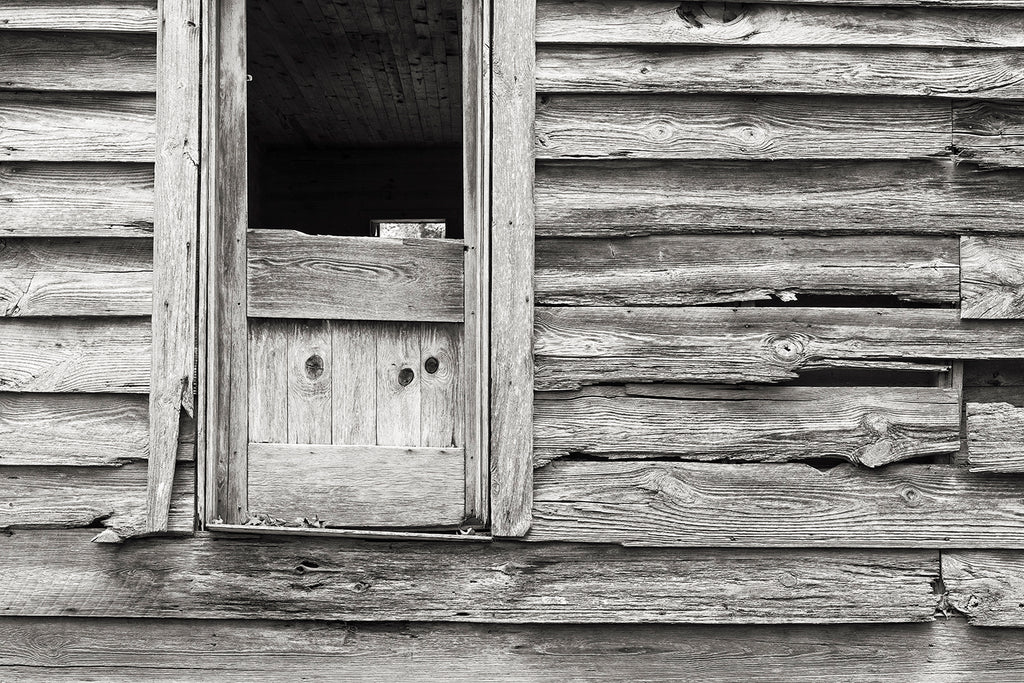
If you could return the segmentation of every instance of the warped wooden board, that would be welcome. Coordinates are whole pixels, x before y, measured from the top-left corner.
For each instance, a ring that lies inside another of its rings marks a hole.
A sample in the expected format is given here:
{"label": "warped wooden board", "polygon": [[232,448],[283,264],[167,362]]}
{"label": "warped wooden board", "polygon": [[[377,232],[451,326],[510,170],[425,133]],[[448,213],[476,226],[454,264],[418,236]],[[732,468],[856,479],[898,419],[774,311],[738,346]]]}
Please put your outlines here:
{"label": "warped wooden board", "polygon": [[967,236],[961,238],[961,317],[967,319],[1004,319],[1015,320],[1024,319],[1024,238]]}
{"label": "warped wooden board", "polygon": [[153,168],[151,164],[105,164],[83,163],[61,164],[33,163],[0,163],[0,236],[19,236],[65,237],[84,236],[134,237],[152,236],[154,203]]}
{"label": "warped wooden board", "polygon": [[1024,98],[1024,57],[1019,50],[985,50],[904,48],[883,49],[838,47],[826,50],[811,48],[646,47],[540,46],[537,51],[536,87],[538,92],[641,93],[730,93],[919,96],[950,98]]}
{"label": "warped wooden board", "polygon": [[176,679],[234,681],[317,680],[478,681],[504,677],[532,681],[610,681],[679,679],[709,681],[749,680],[753,669],[761,680],[821,680],[824,671],[832,680],[975,680],[1013,682],[1024,676],[1021,634],[1014,630],[973,628],[960,616],[923,623],[834,625],[708,625],[385,623],[353,625],[345,622],[183,619],[0,618],[0,671],[17,681],[125,681]]}
{"label": "warped wooden board", "polygon": [[36,319],[0,319],[0,391],[23,392],[147,393],[150,380],[150,325],[147,319],[94,319],[90,320],[40,318]]}
{"label": "warped wooden board", "polygon": [[708,236],[659,236],[618,239],[541,239],[536,243],[535,293],[538,305],[598,306],[695,305],[771,299],[796,300],[802,295],[895,296],[905,300],[944,303],[960,302],[959,244],[955,238],[885,236],[821,237],[798,236],[712,235]]}
{"label": "warped wooden board", "polygon": [[775,623],[826,622],[835,623],[931,621],[937,600],[931,585],[938,577],[938,558],[935,552],[891,551],[808,551],[629,549],[612,546],[501,543],[482,544],[345,542],[329,539],[211,538],[207,535],[180,541],[137,539],[114,550],[89,544],[87,532],[17,532],[0,538],[0,574],[7,578],[0,590],[0,612],[25,616],[65,616],[71,607],[77,617],[102,616],[302,619],[368,621],[457,621],[541,623]]}
{"label": "warped wooden board", "polygon": [[[773,46],[813,45],[826,47],[854,45],[975,48],[1024,46],[1024,14],[1019,12],[966,11],[960,7],[972,4],[954,0],[955,9],[883,8],[792,5],[707,3],[670,0],[603,0],[584,2],[576,0],[540,0],[537,4],[537,42],[542,43],[646,44]],[[912,3],[903,2],[879,3],[893,5]],[[845,2],[850,6],[865,3]]]}
{"label": "warped wooden board", "polygon": [[[156,92],[156,37],[150,34],[104,33],[51,33],[3,31],[0,36],[0,90],[138,92]],[[0,8],[0,23],[5,11]]]}
{"label": "warped wooden board", "polygon": [[423,527],[461,524],[464,516],[464,479],[465,455],[462,449],[415,448],[410,447],[266,444],[250,443],[248,457],[248,505],[251,513],[262,513],[289,520],[318,517],[329,525],[344,527]]}
{"label": "warped wooden board", "polygon": [[256,317],[458,322],[463,320],[463,244],[456,240],[406,239],[318,236],[308,235],[292,230],[250,230],[248,238],[248,315]]}
{"label": "warped wooden board", "polygon": [[[56,467],[8,466],[0,467],[4,504],[0,508],[0,528],[28,529],[94,527],[114,529],[123,537],[135,536],[145,530],[147,463],[139,462],[117,467]],[[192,532],[194,519],[195,469],[191,464],[180,464],[175,471],[169,530],[173,532]]]}
{"label": "warped wooden board", "polygon": [[1018,552],[988,551],[948,551],[942,553],[942,573],[946,599],[950,607],[964,614],[970,624],[977,626],[1010,627],[1024,628],[1024,553]]}
{"label": "warped wooden board", "polygon": [[978,403],[968,402],[966,406],[968,449],[968,464],[972,472],[1024,472],[1024,409],[1007,403]]}
{"label": "warped wooden board", "polygon": [[152,162],[155,155],[155,98],[151,95],[127,94],[31,93],[0,93],[0,161],[27,161]]}
{"label": "warped wooden board", "polygon": [[685,460],[776,462],[821,458],[845,460],[872,468],[920,456],[956,452],[960,445],[960,403],[956,390],[904,387],[753,387],[742,391],[706,390],[672,398],[586,396],[565,400],[539,398],[534,405],[534,436],[535,466],[540,467],[557,458],[579,455],[623,459],[678,457]]}
{"label": "warped wooden board", "polygon": [[0,10],[0,27],[6,30],[72,31],[157,33],[157,19],[156,2],[152,0],[91,0],[84,2],[69,3],[64,0],[8,0]]}
{"label": "warped wooden board", "polygon": [[[956,309],[892,309],[748,307],[662,308],[564,308],[538,307],[536,314],[535,338],[536,388],[540,390],[569,389],[592,383],[650,382],[711,383],[776,382],[795,379],[800,373],[825,368],[914,369],[914,363],[933,360],[1024,357],[1024,325],[960,320]],[[934,372],[935,365],[918,368]]]}
{"label": "warped wooden board", "polygon": [[584,542],[652,546],[686,546],[972,548],[1024,548],[1024,482],[1019,477],[974,474],[952,466],[897,464],[873,471],[844,463],[825,472],[804,464],[743,464],[644,462],[555,462],[535,471],[533,523],[526,540]]}
{"label": "warped wooden board", "polygon": [[1024,214],[1018,195],[1024,174],[1016,170],[980,172],[969,164],[954,165],[951,161],[785,161],[765,162],[743,161],[662,162],[614,161],[541,162],[537,164],[536,203],[536,236],[627,236],[661,234],[743,232],[814,233],[868,232],[960,235],[975,232],[1021,233]]}
{"label": "warped wooden board", "polygon": [[981,101],[977,102],[955,102],[953,106],[953,143],[958,159],[981,164],[987,167],[1024,167],[1024,104],[1018,101]]}
{"label": "warped wooden board", "polygon": [[949,103],[941,100],[858,98],[654,95],[546,95],[539,98],[536,117],[536,154],[539,159],[616,158],[668,159],[891,159],[947,156],[949,149]]}

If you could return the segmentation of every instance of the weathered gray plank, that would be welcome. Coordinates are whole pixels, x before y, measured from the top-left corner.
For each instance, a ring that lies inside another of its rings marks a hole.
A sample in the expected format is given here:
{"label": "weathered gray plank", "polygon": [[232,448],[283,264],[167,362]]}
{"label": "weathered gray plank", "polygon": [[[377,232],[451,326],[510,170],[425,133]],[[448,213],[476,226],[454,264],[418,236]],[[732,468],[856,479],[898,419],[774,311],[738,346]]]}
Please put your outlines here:
{"label": "weathered gray plank", "polygon": [[382,324],[377,327],[376,370],[376,428],[377,444],[388,446],[410,446],[419,445],[421,434],[421,387],[423,383],[422,370],[420,366],[421,326],[413,324],[390,325]]}
{"label": "weathered gray plank", "polygon": [[[538,4],[537,40],[541,43],[728,45],[747,46],[813,45],[826,47],[855,45],[982,48],[1024,46],[1024,14],[1010,11],[970,11],[962,8],[971,5],[999,6],[997,2],[949,2],[955,9],[933,8],[884,8],[756,4],[730,4],[710,2],[678,2],[674,0],[602,0],[583,2],[572,0],[541,0]],[[913,5],[909,2],[879,2],[872,4]],[[844,5],[863,5],[872,3],[848,2]]]}
{"label": "weathered gray plank", "polygon": [[157,3],[153,0],[90,0],[86,2],[69,3],[64,0],[8,0],[0,10],[0,26],[6,30],[79,31],[145,33],[155,33],[157,29]]}
{"label": "weathered gray plank", "polygon": [[576,239],[541,239],[536,244],[535,291],[539,305],[601,306],[614,305],[693,305],[769,299],[796,300],[800,295],[897,296],[904,300],[952,303],[960,301],[958,242],[953,238],[903,237],[895,236],[839,237],[717,235],[713,236],[678,236],[596,240]]}
{"label": "weathered gray plank", "polygon": [[[330,321],[290,321],[285,323],[285,333],[288,345],[288,354],[286,358],[287,382],[286,408],[288,431],[288,444],[330,444],[332,439],[332,397],[333,357]],[[281,396],[277,396],[276,411],[281,409]]]}
{"label": "weathered gray plank", "polygon": [[971,472],[1024,472],[1024,409],[1005,403],[967,403],[966,407],[968,443],[968,462]]}
{"label": "weathered gray plank", "polygon": [[859,98],[656,95],[546,95],[539,98],[536,119],[536,154],[539,159],[611,158],[680,159],[893,159],[947,156],[950,148],[950,103],[940,100]]}
{"label": "weathered gray plank", "polygon": [[838,459],[873,467],[921,456],[957,452],[960,444],[960,403],[957,391],[933,388],[888,387],[754,387],[744,390],[692,391],[676,397],[586,396],[565,400],[539,398],[534,405],[535,466],[541,466],[557,458],[580,454],[618,459],[676,457],[688,460],[739,460],[759,462],[779,462],[817,458]]}
{"label": "weathered gray plank", "polygon": [[[953,7],[959,9],[982,8],[1024,8],[1024,1],[1020,0],[844,0],[843,4],[855,7],[887,6],[910,7]],[[822,5],[830,6],[834,4],[836,0],[761,0],[766,3],[773,4]]]}
{"label": "weathered gray plank", "polygon": [[60,237],[83,236],[139,237],[152,235],[154,203],[153,170],[152,165],[0,163],[0,236],[37,236]]}
{"label": "weathered gray plank", "polygon": [[151,95],[123,94],[36,93],[0,93],[0,161],[30,161],[153,162],[156,145],[155,98]]}
{"label": "weathered gray plank", "polygon": [[883,49],[840,47],[826,50],[810,48],[648,47],[643,46],[609,47],[539,45],[537,52],[536,88],[540,92],[746,93],[917,96],[953,98],[1024,98],[1024,59],[1019,50],[897,48]]}
{"label": "weathered gray plank", "polygon": [[1020,171],[978,172],[972,165],[938,161],[872,162],[868,161],[796,162],[709,161],[684,163],[630,161],[544,162],[537,164],[536,236],[624,236],[628,235],[737,232],[814,233],[860,232],[962,235],[977,232],[1019,233],[1024,216],[1018,192],[1024,176]]}
{"label": "weathered gray plank", "polygon": [[463,279],[464,261],[462,243],[455,240],[411,239],[403,240],[380,238],[313,236],[290,230],[251,230],[248,239],[248,259],[249,315],[256,317],[462,322],[464,299]]}
{"label": "weathered gray plank", "polygon": [[334,527],[423,527],[460,524],[464,515],[464,453],[462,449],[413,448],[405,447],[269,444],[252,443],[249,448],[249,511],[287,519],[318,517]]}
{"label": "weathered gray plank", "polygon": [[824,472],[805,464],[748,464],[636,462],[555,462],[535,472],[533,524],[526,540],[545,541],[567,540],[634,545],[672,546],[1014,548],[1023,547],[1024,483],[1019,477],[974,474],[952,466],[899,464],[871,471],[846,463]]}
{"label": "weathered gray plank", "polygon": [[4,614],[64,616],[72,606],[77,616],[232,617],[369,621],[456,621],[562,623],[652,622],[747,623],[930,621],[937,601],[931,585],[938,575],[936,553],[899,551],[802,551],[627,549],[611,546],[571,545],[338,542],[332,539],[200,538],[174,542],[140,539],[113,550],[87,543],[88,535],[69,532],[17,532],[0,538],[0,609]]}
{"label": "weathered gray plank", "polygon": [[335,320],[332,324],[332,362],[334,369],[332,380],[332,443],[344,445],[377,444],[377,412],[377,324]]}
{"label": "weathered gray plank", "polygon": [[1024,627],[1024,563],[1024,553],[988,551],[968,552],[955,551],[942,553],[942,576],[949,605],[966,616],[970,624],[978,626],[1013,627]]}
{"label": "weathered gray plank", "polygon": [[462,447],[465,443],[466,405],[464,368],[463,333],[459,326],[448,324],[423,324],[421,328],[420,347],[420,358],[417,371],[420,379],[420,431],[419,446],[446,448]]}
{"label": "weathered gray plank", "polygon": [[[52,33],[2,31],[0,35],[0,90],[138,92],[156,92],[156,39],[154,35],[121,33]],[[0,23],[3,19],[5,9],[0,11]]]}
{"label": "weathered gray plank", "polygon": [[[777,382],[792,379],[804,372],[828,367],[914,369],[914,361],[984,358],[1016,358],[1024,356],[1024,328],[1019,324],[961,320],[954,309],[726,308],[538,308],[535,331],[536,385],[537,389],[569,389],[586,384],[627,381],[701,383]],[[936,370],[933,365],[920,370]]]}
{"label": "weathered gray plank", "polygon": [[1024,238],[967,236],[961,238],[961,317],[969,319],[1024,319]]}
{"label": "weathered gray plank", "polygon": [[1020,101],[988,102],[974,102],[954,103],[953,111],[954,123],[953,144],[958,157],[963,160],[982,164],[987,167],[1024,167],[1024,105]]}

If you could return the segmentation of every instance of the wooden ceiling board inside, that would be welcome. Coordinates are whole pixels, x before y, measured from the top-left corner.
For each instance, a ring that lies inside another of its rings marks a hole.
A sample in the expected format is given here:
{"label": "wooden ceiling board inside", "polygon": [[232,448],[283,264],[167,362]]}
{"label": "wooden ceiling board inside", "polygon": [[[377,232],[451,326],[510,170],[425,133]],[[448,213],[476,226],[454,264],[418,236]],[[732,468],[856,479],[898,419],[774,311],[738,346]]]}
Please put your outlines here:
{"label": "wooden ceiling board inside", "polygon": [[248,4],[249,114],[249,132],[262,146],[345,147],[397,147],[456,145],[461,143],[461,73],[459,0],[290,0],[284,1],[250,0]]}

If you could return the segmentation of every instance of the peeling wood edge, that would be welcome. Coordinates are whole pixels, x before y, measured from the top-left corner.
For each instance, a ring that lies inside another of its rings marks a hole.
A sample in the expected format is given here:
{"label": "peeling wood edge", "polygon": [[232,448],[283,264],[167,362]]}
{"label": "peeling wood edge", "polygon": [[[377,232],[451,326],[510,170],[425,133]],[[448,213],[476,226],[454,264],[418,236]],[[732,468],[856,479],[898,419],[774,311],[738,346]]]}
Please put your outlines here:
{"label": "peeling wood edge", "polygon": [[296,537],[308,537],[350,539],[422,541],[438,541],[467,543],[490,542],[494,539],[489,534],[475,533],[411,532],[338,528],[272,527],[214,523],[210,523],[205,526],[207,531],[215,534]]}

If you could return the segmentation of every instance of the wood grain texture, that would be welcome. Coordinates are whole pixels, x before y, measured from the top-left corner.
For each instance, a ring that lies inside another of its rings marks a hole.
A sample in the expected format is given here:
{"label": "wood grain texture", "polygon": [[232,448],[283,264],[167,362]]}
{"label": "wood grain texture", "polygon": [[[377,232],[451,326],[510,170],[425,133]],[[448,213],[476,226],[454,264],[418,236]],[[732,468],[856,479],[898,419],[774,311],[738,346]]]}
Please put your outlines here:
{"label": "wood grain texture", "polygon": [[533,525],[526,540],[543,541],[567,540],[631,545],[684,546],[972,548],[1020,548],[1024,542],[1024,532],[1018,520],[1024,512],[1024,486],[1019,477],[973,474],[952,466],[900,464],[870,471],[846,463],[824,472],[804,464],[748,464],[636,462],[555,462],[535,472]]}
{"label": "wood grain texture", "polygon": [[1024,319],[1024,238],[967,236],[961,238],[961,317],[968,319]]}
{"label": "wood grain texture", "polygon": [[448,240],[315,236],[289,230],[254,230],[249,233],[248,260],[249,316],[259,317],[462,322],[464,309],[463,247],[460,241]]}
{"label": "wood grain texture", "polygon": [[[332,437],[332,380],[333,374],[331,324],[327,321],[297,321],[293,323],[286,323],[288,331],[287,382],[287,400],[288,444],[330,444]],[[278,394],[273,410],[281,411],[281,398]]]}
{"label": "wood grain texture", "polygon": [[144,319],[100,319],[88,320],[39,318],[35,319],[0,319],[0,387],[0,391],[21,392],[77,392],[148,393],[150,385],[150,323]]}
{"label": "wood grain texture", "polygon": [[294,324],[289,321],[267,320],[252,320],[249,325],[248,370],[248,421],[249,437],[253,442],[270,443],[288,443],[288,400],[289,396],[288,373],[291,358],[289,350],[289,332],[294,331]]}
{"label": "wood grain texture", "polygon": [[520,536],[529,528],[532,488],[532,356],[534,233],[535,229],[534,188],[535,48],[536,7],[534,3],[494,2],[492,9],[491,72],[492,101],[491,180],[491,329],[494,333],[490,344],[490,483],[492,532],[497,536]]}
{"label": "wood grain texture", "polygon": [[[60,32],[34,32],[2,31],[0,35],[0,90],[67,91],[134,92],[156,92],[156,37],[150,34]],[[6,10],[0,10],[1,21]]]}
{"label": "wood grain texture", "polygon": [[156,145],[155,100],[152,95],[127,94],[29,93],[0,93],[0,161],[30,161],[153,162]]}
{"label": "wood grain texture", "polygon": [[546,95],[539,98],[536,117],[536,156],[540,159],[619,158],[662,159],[887,159],[939,157],[949,154],[949,103],[941,100],[861,98],[717,96],[695,95]]}
{"label": "wood grain texture", "polygon": [[1017,324],[961,321],[955,309],[723,308],[601,308],[538,308],[535,340],[536,386],[539,390],[570,389],[586,384],[616,382],[770,383],[794,379],[802,373],[827,367],[913,369],[913,363],[964,358],[1016,358],[1024,356],[1024,330]]}
{"label": "wood grain texture", "polygon": [[[884,6],[933,8],[940,7],[953,7],[957,9],[984,8],[1010,8],[1015,9],[1024,8],[1023,0],[844,0],[844,5],[855,7],[865,7]],[[762,0],[770,4],[819,5],[832,6],[835,0]]]}
{"label": "wood grain texture", "polygon": [[868,681],[909,680],[979,680],[1013,683],[1024,673],[1020,631],[974,628],[957,616],[919,624],[787,625],[445,624],[441,623],[359,624],[311,621],[37,618],[0,617],[0,673],[20,681],[77,681],[94,678],[108,681],[177,678],[252,682],[302,678],[313,681],[384,679],[423,682],[439,680],[468,682],[505,677],[534,681],[590,680],[594,681],[661,680],[668,676],[705,681],[732,681],[748,677],[753,661],[760,679],[804,681],[820,679],[824,671],[833,679]]}
{"label": "wood grain texture", "polygon": [[333,321],[332,326],[332,363],[334,370],[332,378],[332,443],[342,445],[377,444],[377,325],[347,321]]}
{"label": "wood grain texture", "polygon": [[536,232],[538,237],[594,236],[603,237],[662,234],[752,232],[836,234],[858,232],[962,235],[979,232],[1016,233],[1024,216],[1018,197],[1024,174],[1014,171],[981,173],[967,164],[936,161],[875,161],[789,162],[711,161],[680,163],[632,161],[544,162],[537,164],[536,201]]}
{"label": "wood grain texture", "polygon": [[982,101],[974,102],[953,103],[953,145],[959,159],[989,167],[1024,167],[1024,105],[1019,101]]}
{"label": "wood grain texture", "polygon": [[972,552],[952,551],[942,553],[942,576],[946,591],[946,599],[951,607],[964,614],[970,624],[977,626],[1010,627],[1024,627],[1024,582],[1021,578],[1024,574],[1024,554],[1016,552],[980,551]]}
{"label": "wood grain texture", "polygon": [[952,98],[1024,98],[1024,57],[1016,50],[995,51],[989,50],[902,48],[881,49],[839,47],[827,50],[800,48],[765,48],[608,46],[540,46],[537,50],[536,88],[539,92],[640,93],[731,93],[917,96]]}
{"label": "wood grain texture", "polygon": [[76,616],[134,617],[263,618],[369,621],[442,621],[575,623],[757,623],[931,621],[937,600],[931,584],[938,576],[937,553],[902,551],[802,551],[629,549],[612,546],[573,545],[340,542],[328,539],[210,538],[206,536],[175,542],[139,539],[115,549],[90,545],[82,532],[16,532],[0,539],[0,573],[7,578],[0,591],[0,609],[5,615],[62,616],[73,606]]}
{"label": "wood grain texture", "polygon": [[717,235],[713,236],[663,236],[617,239],[541,239],[536,244],[535,290],[538,305],[599,306],[624,305],[697,305],[773,299],[793,301],[804,295],[895,296],[905,300],[944,303],[960,301],[958,242],[952,238],[902,237],[896,236],[840,237]]}
{"label": "wood grain texture", "polygon": [[966,407],[968,446],[968,462],[971,472],[1024,472],[1024,409],[1007,403],[967,403]]}
{"label": "wood grain texture", "polygon": [[556,458],[581,455],[621,459],[677,457],[684,460],[779,462],[817,458],[845,460],[871,468],[911,458],[959,450],[960,404],[955,390],[899,387],[787,387],[767,388],[755,387],[742,391],[707,391],[671,398],[585,396],[566,400],[537,399],[534,410],[535,466],[542,466]]}
{"label": "wood grain texture", "polygon": [[10,0],[0,10],[0,27],[6,30],[124,32],[133,33],[156,33],[158,23],[156,2],[152,0],[92,0],[70,4],[62,0]]}
{"label": "wood grain texture", "polygon": [[416,324],[380,326],[377,332],[376,367],[376,443],[387,446],[409,446],[418,444],[421,433],[421,400],[422,371],[420,367],[421,327]]}
{"label": "wood grain texture", "polygon": [[462,329],[458,325],[423,325],[420,340],[420,356],[416,371],[420,379],[420,434],[418,442],[422,446],[442,448],[460,448],[466,443],[466,371]]}
{"label": "wood grain texture", "polygon": [[[606,0],[583,2],[576,0],[540,0],[537,9],[537,39],[539,43],[556,43],[790,46],[807,45],[827,47],[853,45],[980,48],[1024,46],[1024,14],[1011,11],[972,11],[961,9],[966,3],[956,0],[956,8],[890,8],[755,4],[736,5],[712,2],[677,2],[673,0],[644,0],[637,2]],[[892,5],[912,5],[906,2],[878,3]],[[862,5],[867,3],[849,2],[845,5]]]}
{"label": "wood grain texture", "polygon": [[249,508],[254,513],[264,513],[288,520],[317,517],[333,527],[421,527],[458,525],[464,517],[464,452],[460,449],[437,449],[402,447],[270,444],[252,444],[249,448]]}
{"label": "wood grain texture", "polygon": [[[42,467],[12,466],[0,468],[0,476],[4,492],[4,504],[0,509],[0,528],[23,529],[97,527],[113,529],[123,538],[141,534],[146,528],[147,504],[146,488],[147,463],[139,462],[115,468],[83,467]],[[193,531],[195,475],[193,466],[181,466],[175,473],[170,509],[168,531],[181,533]]]}

